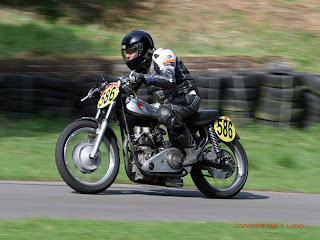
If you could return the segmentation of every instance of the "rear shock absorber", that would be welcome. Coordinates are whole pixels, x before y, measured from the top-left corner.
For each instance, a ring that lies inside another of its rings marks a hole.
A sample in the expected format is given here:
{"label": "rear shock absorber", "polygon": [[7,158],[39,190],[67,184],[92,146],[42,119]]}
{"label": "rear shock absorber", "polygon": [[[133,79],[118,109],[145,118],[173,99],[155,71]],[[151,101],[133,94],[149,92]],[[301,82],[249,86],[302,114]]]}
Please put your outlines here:
{"label": "rear shock absorber", "polygon": [[220,147],[218,141],[216,134],[212,125],[210,125],[208,131],[209,129],[209,134],[210,140],[213,145],[215,152],[218,158],[221,158],[222,154],[221,154],[222,152]]}

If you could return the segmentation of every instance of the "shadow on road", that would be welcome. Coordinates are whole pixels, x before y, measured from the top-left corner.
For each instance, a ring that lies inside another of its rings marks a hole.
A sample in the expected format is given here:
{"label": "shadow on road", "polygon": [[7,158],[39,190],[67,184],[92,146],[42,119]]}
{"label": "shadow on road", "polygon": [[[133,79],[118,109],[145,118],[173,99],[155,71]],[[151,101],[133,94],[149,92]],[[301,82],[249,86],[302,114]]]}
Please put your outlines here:
{"label": "shadow on road", "polygon": [[[166,196],[175,197],[179,197],[202,198],[208,198],[198,190],[188,189],[181,189],[167,188],[149,187],[145,186],[147,187],[141,187],[138,189],[109,189],[99,194],[100,195],[136,195],[134,194],[143,195]],[[250,192],[240,192],[235,196],[230,199],[239,200],[253,200],[266,199],[270,197],[268,196],[262,195]],[[72,193],[76,193],[78,192],[74,192]]]}
{"label": "shadow on road", "polygon": [[268,199],[269,197],[269,196],[257,194],[255,193],[243,192],[241,192],[239,193],[231,199],[243,199],[247,200],[254,199],[252,200],[264,199]]}

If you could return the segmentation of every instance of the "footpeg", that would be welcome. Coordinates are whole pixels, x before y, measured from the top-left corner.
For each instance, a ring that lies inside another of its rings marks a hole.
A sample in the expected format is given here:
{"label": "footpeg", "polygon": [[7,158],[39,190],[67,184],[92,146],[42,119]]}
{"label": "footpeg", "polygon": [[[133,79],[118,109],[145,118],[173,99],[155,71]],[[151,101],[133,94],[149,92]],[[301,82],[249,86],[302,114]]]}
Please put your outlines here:
{"label": "footpeg", "polygon": [[184,170],[189,173],[191,172],[192,168],[192,166],[187,166],[183,168],[185,169]]}
{"label": "footpeg", "polygon": [[181,179],[166,179],[166,186],[169,187],[183,187],[183,180]]}

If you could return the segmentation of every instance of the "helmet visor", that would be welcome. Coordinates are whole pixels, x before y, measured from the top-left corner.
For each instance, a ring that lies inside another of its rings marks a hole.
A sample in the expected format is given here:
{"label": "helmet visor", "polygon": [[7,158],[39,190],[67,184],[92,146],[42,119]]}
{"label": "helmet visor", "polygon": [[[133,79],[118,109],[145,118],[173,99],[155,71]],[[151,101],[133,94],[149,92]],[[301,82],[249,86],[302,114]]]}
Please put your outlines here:
{"label": "helmet visor", "polygon": [[137,49],[138,51],[137,47],[130,47],[132,48],[128,48],[122,49],[122,56],[124,60],[129,61],[130,61],[136,57]]}

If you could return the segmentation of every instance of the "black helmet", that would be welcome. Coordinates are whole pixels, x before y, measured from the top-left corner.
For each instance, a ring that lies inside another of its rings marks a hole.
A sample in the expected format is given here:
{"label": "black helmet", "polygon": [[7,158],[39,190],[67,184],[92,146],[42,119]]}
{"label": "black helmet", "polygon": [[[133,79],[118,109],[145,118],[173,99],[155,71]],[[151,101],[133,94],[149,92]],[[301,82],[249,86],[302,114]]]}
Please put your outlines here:
{"label": "black helmet", "polygon": [[[146,31],[140,30],[136,30],[129,33],[123,38],[122,43],[121,50],[123,59],[127,66],[132,70],[137,70],[140,66],[141,68],[142,63],[149,59],[152,54],[153,48],[154,50],[154,45],[153,41],[151,37]],[[127,54],[131,54],[129,53],[135,53],[134,58],[130,59],[127,58]]]}

